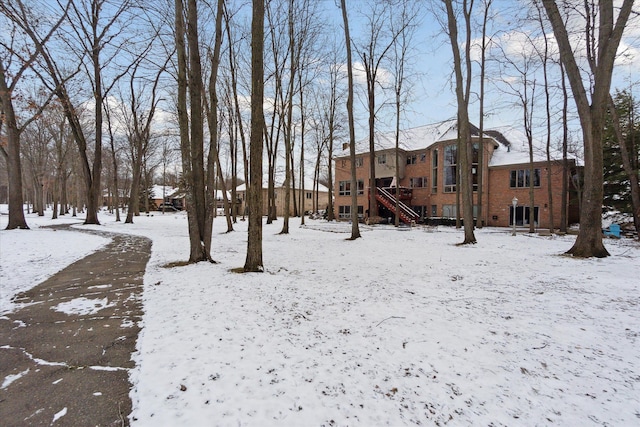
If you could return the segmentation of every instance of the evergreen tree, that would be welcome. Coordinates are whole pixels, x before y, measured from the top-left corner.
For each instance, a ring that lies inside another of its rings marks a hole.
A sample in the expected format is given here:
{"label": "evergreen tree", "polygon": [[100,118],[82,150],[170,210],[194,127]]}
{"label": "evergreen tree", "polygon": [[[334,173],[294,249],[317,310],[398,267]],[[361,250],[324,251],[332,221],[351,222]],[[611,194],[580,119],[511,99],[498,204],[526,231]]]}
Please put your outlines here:
{"label": "evergreen tree", "polygon": [[638,176],[640,172],[639,150],[640,144],[640,121],[637,116],[638,101],[626,90],[616,92],[613,99],[622,135],[626,143],[626,147],[621,148],[612,122],[613,118],[611,112],[607,116],[603,141],[604,169],[604,193],[603,204],[621,212],[632,213],[633,209],[631,194],[631,182],[628,175],[623,166],[622,150],[626,148],[633,173]]}

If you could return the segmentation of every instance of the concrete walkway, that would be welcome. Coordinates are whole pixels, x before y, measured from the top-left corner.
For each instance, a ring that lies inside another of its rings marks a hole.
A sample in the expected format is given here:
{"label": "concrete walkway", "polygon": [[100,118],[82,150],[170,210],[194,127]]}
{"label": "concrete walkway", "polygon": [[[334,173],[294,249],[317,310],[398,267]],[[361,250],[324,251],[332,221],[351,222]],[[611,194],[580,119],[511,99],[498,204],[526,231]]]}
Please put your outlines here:
{"label": "concrete walkway", "polygon": [[[20,294],[13,300],[26,305],[0,320],[0,426],[127,426],[131,407],[128,370],[135,366],[130,356],[135,349],[142,314],[140,301],[144,271],[150,255],[151,241],[140,237],[82,230],[113,239],[104,248],[69,266],[29,291]],[[93,310],[71,314],[63,306],[80,307],[84,304]]]}

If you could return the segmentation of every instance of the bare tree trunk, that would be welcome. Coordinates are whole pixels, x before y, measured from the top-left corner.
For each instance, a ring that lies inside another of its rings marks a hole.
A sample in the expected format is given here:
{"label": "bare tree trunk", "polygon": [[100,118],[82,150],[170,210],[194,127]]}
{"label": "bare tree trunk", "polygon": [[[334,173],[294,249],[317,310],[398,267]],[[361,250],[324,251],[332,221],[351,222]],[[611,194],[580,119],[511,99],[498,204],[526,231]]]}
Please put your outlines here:
{"label": "bare tree trunk", "polygon": [[563,98],[562,117],[563,128],[562,145],[562,185],[561,206],[562,206],[559,231],[562,233],[567,233],[568,225],[569,183],[568,147],[568,127],[567,123],[568,119],[568,97],[564,67],[560,61],[561,82]]}
{"label": "bare tree trunk", "polygon": [[[602,219],[601,210],[603,198],[603,161],[602,138],[605,120],[605,111],[607,107],[615,58],[623,32],[632,10],[634,0],[624,0],[618,11],[617,19],[614,23],[614,8],[612,0],[603,0],[598,3],[598,46],[587,45],[591,55],[588,59],[591,67],[591,97],[587,96],[582,74],[576,60],[563,18],[556,3],[550,0],[543,0],[543,4],[552,26],[559,49],[561,61],[565,67],[577,107],[583,134],[585,162],[584,169],[585,173],[579,233],[573,247],[567,252],[577,257],[605,257],[610,255],[604,246],[602,235]],[[587,39],[596,41],[591,36],[591,16],[587,16]]]}
{"label": "bare tree trunk", "polygon": [[449,36],[450,37],[454,61],[454,68],[456,84],[456,95],[458,106],[458,125],[460,137],[460,149],[458,153],[458,166],[460,170],[460,194],[462,203],[464,231],[465,238],[461,244],[471,244],[476,243],[473,226],[473,189],[471,181],[472,146],[468,110],[468,101],[470,78],[470,58],[469,53],[470,45],[469,41],[470,35],[469,27],[470,23],[470,13],[467,9],[466,0],[464,6],[465,21],[467,26],[466,60],[467,64],[467,78],[466,85],[467,89],[465,94],[462,72],[462,65],[458,42],[458,35],[456,18],[452,6],[451,0],[445,0],[447,12]]}
{"label": "bare tree trunk", "polygon": [[16,118],[11,97],[11,93],[8,88],[3,61],[0,59],[0,105],[5,116],[4,121],[7,127],[6,133],[7,137],[7,150],[5,151],[4,147],[0,147],[7,163],[9,191],[9,216],[7,230],[16,229],[29,229],[24,215],[23,204],[22,168],[20,154],[20,133],[17,125]]}
{"label": "bare tree trunk", "polygon": [[285,149],[285,180],[284,185],[285,197],[283,221],[283,226],[280,234],[289,234],[289,223],[291,198],[292,156],[293,120],[292,122],[293,108],[293,97],[295,77],[297,70],[296,59],[294,53],[294,49],[295,43],[294,39],[293,10],[293,0],[289,0],[288,20],[289,50],[290,65],[289,72],[289,84],[286,103],[286,122],[284,131]]}
{"label": "bare tree trunk", "polygon": [[478,183],[477,192],[477,214],[476,227],[481,229],[484,225],[483,193],[484,187],[484,153],[485,149],[484,144],[484,111],[485,89],[486,63],[486,52],[487,48],[486,37],[487,23],[491,6],[493,0],[484,0],[484,8],[482,30],[480,69],[480,83],[479,106],[479,138],[478,155],[477,178]]}
{"label": "bare tree trunk", "polygon": [[356,168],[355,129],[353,107],[353,100],[354,96],[353,89],[353,73],[352,66],[351,43],[346,6],[346,0],[341,0],[341,7],[344,26],[347,57],[348,81],[348,90],[347,107],[349,126],[350,157],[351,179],[351,221],[352,223],[350,240],[354,240],[361,237],[358,224],[357,199],[358,188],[356,176]]}
{"label": "bare tree trunk", "polygon": [[251,69],[252,73],[251,82],[252,86],[251,97],[251,124],[250,147],[250,180],[247,193],[249,206],[249,218],[247,248],[247,254],[244,267],[244,272],[264,272],[262,256],[262,163],[264,120],[263,109],[264,87],[264,62],[263,58],[264,46],[264,0],[252,0],[253,7],[252,20],[251,42],[252,64]]}
{"label": "bare tree trunk", "polygon": [[218,146],[219,146],[219,140],[218,136],[221,132],[221,122],[219,130],[218,125],[218,105],[217,84],[218,70],[220,59],[220,53],[222,41],[222,20],[224,8],[224,0],[218,0],[217,5],[214,48],[213,53],[209,52],[209,57],[211,69],[209,83],[209,96],[211,105],[208,114],[209,131],[211,140],[209,150],[207,165],[206,198],[205,226],[204,235],[204,244],[205,248],[208,252],[208,259],[213,261],[211,251],[213,221],[217,211],[215,192],[215,172],[216,170],[223,196],[223,201],[225,209],[228,229],[227,232],[233,231],[233,227],[230,219],[226,187],[220,161]]}

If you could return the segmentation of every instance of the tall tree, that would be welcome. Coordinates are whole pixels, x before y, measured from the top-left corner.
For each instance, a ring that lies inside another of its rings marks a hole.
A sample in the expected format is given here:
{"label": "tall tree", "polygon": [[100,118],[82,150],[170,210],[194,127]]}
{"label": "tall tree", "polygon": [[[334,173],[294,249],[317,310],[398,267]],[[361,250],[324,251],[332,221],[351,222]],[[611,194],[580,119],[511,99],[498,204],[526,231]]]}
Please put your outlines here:
{"label": "tall tree", "polygon": [[388,55],[399,33],[403,29],[403,25],[391,32],[387,26],[390,21],[391,11],[394,5],[386,1],[374,1],[370,10],[366,16],[366,25],[367,37],[357,52],[361,60],[365,72],[368,119],[369,161],[369,217],[374,218],[378,216],[378,209],[376,195],[377,187],[376,180],[375,127],[379,107],[376,96],[380,85],[380,74],[383,62],[388,59]]}
{"label": "tall tree", "polygon": [[[134,215],[139,214],[139,191],[142,178],[143,163],[147,155],[153,138],[152,125],[159,100],[159,86],[165,70],[165,65],[161,65],[157,70],[149,86],[138,74],[142,65],[139,61],[132,69],[129,77],[128,94],[129,102],[122,105],[122,117],[124,118],[125,130],[127,136],[132,172],[132,176],[128,208],[125,223],[129,224],[133,222]],[[146,184],[145,189],[150,187]]]}
{"label": "tall tree", "polygon": [[[34,46],[17,46],[16,41],[22,38],[16,37],[16,31],[25,34],[29,39],[34,30],[30,24],[39,20],[33,10],[25,6],[21,0],[10,2],[0,2],[0,12],[13,26],[11,36],[8,40],[3,39],[1,44],[6,56],[0,56],[0,113],[0,129],[5,126],[7,138],[7,148],[0,147],[0,152],[7,162],[9,190],[9,217],[7,229],[28,229],[23,208],[23,197],[22,168],[20,153],[20,135],[29,123],[36,119],[44,108],[48,105],[48,101],[33,111],[31,117],[25,119],[23,123],[19,124],[14,105],[17,87],[26,73],[39,58],[42,52],[40,47],[46,45],[62,24],[66,20],[69,4],[63,8],[63,12],[53,23],[38,40],[42,43]],[[15,70],[7,70],[12,64],[16,64]],[[13,78],[9,79],[8,71]],[[47,99],[52,100],[50,95]]]}
{"label": "tall tree", "polygon": [[610,204],[621,210],[632,214],[635,230],[640,234],[640,187],[639,183],[640,165],[640,124],[637,120],[636,103],[631,94],[625,91],[618,91],[614,96],[609,96],[609,113],[605,135],[605,164],[605,200]]}
{"label": "tall tree", "polygon": [[[395,162],[396,166],[395,170],[396,188],[396,212],[400,212],[400,193],[399,189],[400,177],[400,149],[399,145],[400,137],[401,116],[408,96],[407,85],[408,74],[407,71],[410,59],[410,46],[416,29],[417,9],[411,7],[413,3],[406,1],[402,1],[398,6],[399,10],[393,13],[391,22],[392,32],[399,34],[393,39],[392,59],[394,79],[395,111]],[[399,226],[400,217],[397,213],[395,217],[395,227]]]}
{"label": "tall tree", "polygon": [[346,45],[347,61],[348,83],[347,111],[348,115],[349,129],[350,160],[351,178],[351,223],[352,223],[350,240],[354,240],[361,237],[359,229],[358,220],[357,190],[358,188],[356,174],[355,119],[354,121],[353,104],[354,93],[353,86],[353,69],[351,47],[351,41],[349,29],[349,23],[345,0],[341,0],[341,5]]}
{"label": "tall tree", "polygon": [[248,187],[247,196],[249,207],[249,217],[247,247],[247,254],[244,267],[244,272],[264,272],[262,254],[262,165],[264,120],[263,109],[264,87],[264,61],[263,57],[264,47],[264,15],[265,9],[264,0],[252,0],[251,62],[251,117],[249,186]]}
{"label": "tall tree", "polygon": [[484,216],[483,209],[484,173],[484,155],[485,151],[484,142],[485,89],[486,73],[486,54],[488,49],[487,30],[489,18],[489,13],[493,0],[483,0],[484,7],[483,12],[480,51],[480,78],[479,95],[479,134],[478,155],[477,178],[477,217],[476,226],[481,229],[484,225],[483,216]]}
{"label": "tall tree", "polygon": [[[580,215],[580,229],[574,245],[567,252],[577,257],[604,257],[609,256],[602,239],[602,222],[601,209],[603,198],[603,156],[602,141],[614,64],[618,48],[634,4],[634,0],[623,0],[615,19],[613,0],[601,0],[595,5],[585,0],[582,15],[585,19],[586,49],[586,58],[589,65],[587,79],[583,77],[580,66],[577,61],[575,47],[570,40],[567,25],[555,1],[543,0],[543,5],[552,27],[559,49],[560,57],[568,77],[582,128],[584,151],[584,178],[583,197]],[[585,86],[585,81],[589,83],[588,90]]]}
{"label": "tall tree", "polygon": [[471,74],[470,51],[470,17],[473,0],[468,4],[467,0],[462,1],[462,12],[464,17],[466,32],[465,55],[465,63],[466,77],[463,77],[463,70],[462,59],[458,43],[458,24],[456,14],[453,7],[452,0],[444,0],[447,14],[447,25],[453,56],[455,80],[455,88],[458,111],[459,148],[458,153],[458,166],[460,170],[458,174],[461,186],[460,193],[462,203],[464,231],[464,241],[460,244],[470,244],[477,243],[474,232],[473,209],[473,193],[472,176],[473,148],[471,138],[471,130],[468,111],[470,91]]}
{"label": "tall tree", "polygon": [[29,229],[24,214],[23,200],[22,169],[20,151],[20,136],[21,130],[18,125],[12,98],[12,91],[7,83],[5,68],[2,60],[0,57],[0,110],[2,118],[0,121],[0,126],[5,127],[7,136],[7,149],[0,145],[0,151],[7,162],[9,190],[9,220],[6,229]]}
{"label": "tall tree", "polygon": [[[200,49],[199,13],[197,0],[187,0],[186,5],[180,0],[175,0],[176,49],[178,60],[177,66],[178,96],[178,116],[180,132],[180,146],[182,158],[182,169],[187,195],[187,211],[190,246],[189,262],[212,261],[211,250],[212,225],[214,212],[213,206],[215,175],[215,151],[208,154],[205,168],[204,129],[205,106],[203,72]],[[223,3],[218,2],[216,13],[216,26],[215,30],[216,44],[221,40]],[[219,56],[219,46],[217,46],[211,59],[215,65],[211,73],[217,73],[217,63]],[[216,147],[217,121],[213,126],[212,142]],[[217,115],[217,97],[214,87],[215,110],[211,113]]]}

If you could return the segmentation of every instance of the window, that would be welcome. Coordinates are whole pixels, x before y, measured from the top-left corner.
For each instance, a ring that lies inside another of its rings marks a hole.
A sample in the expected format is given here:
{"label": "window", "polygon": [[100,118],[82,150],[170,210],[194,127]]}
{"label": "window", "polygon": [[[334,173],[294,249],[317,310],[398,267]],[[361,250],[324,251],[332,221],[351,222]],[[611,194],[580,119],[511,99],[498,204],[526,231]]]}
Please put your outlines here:
{"label": "window", "polygon": [[431,216],[433,217],[437,217],[437,205],[431,205]]}
{"label": "window", "polygon": [[442,208],[442,217],[447,218],[456,218],[456,212],[457,212],[455,203],[452,205],[443,205]]}
{"label": "window", "polygon": [[350,188],[351,182],[349,181],[340,181],[339,184],[339,195],[342,196],[347,196],[351,194],[351,192]]}
{"label": "window", "polygon": [[346,167],[346,160],[341,160],[341,167],[344,168]]}
{"label": "window", "polygon": [[[517,226],[525,226],[530,224],[531,217],[530,212],[529,206],[516,206],[515,215],[515,221]],[[537,227],[539,220],[539,207],[535,205],[534,210],[534,223]],[[513,225],[514,215],[514,210],[511,204],[510,209],[509,225]]]}
{"label": "window", "polygon": [[472,175],[473,191],[477,191],[478,189],[478,163],[479,151],[479,147],[477,143],[473,144],[473,150],[472,171]]}
{"label": "window", "polygon": [[306,194],[305,193],[305,198],[308,200],[312,199],[313,195],[313,193],[311,192],[305,192]]}
{"label": "window", "polygon": [[420,156],[420,162],[424,163],[425,161],[426,163],[426,153],[421,153]]}
{"label": "window", "polygon": [[420,188],[427,187],[427,178],[425,177],[417,177],[413,178],[410,178],[409,183],[410,188]]}
{"label": "window", "polygon": [[[347,196],[351,195],[351,182],[352,181],[349,180],[345,181],[340,181],[339,184],[339,195],[342,196]],[[364,194],[364,181],[362,180],[358,180],[357,183],[358,189],[358,193],[356,194],[360,195]]]}
{"label": "window", "polygon": [[[338,217],[342,219],[350,219],[351,217],[351,205],[342,205],[338,207]],[[357,208],[357,213],[359,218],[363,218],[364,208],[360,204]]]}
{"label": "window", "polygon": [[408,165],[411,165],[416,164],[417,159],[416,155],[409,155],[407,156],[407,160],[406,164]]}
{"label": "window", "polygon": [[423,219],[427,216],[427,206],[413,206],[411,207],[414,212],[419,215],[420,218]]}
{"label": "window", "polygon": [[[529,187],[530,183],[530,169],[521,169],[517,170],[510,170],[510,188],[525,188]],[[534,187],[540,187],[540,178],[541,174],[539,168],[534,169],[533,184]]]}
{"label": "window", "polygon": [[386,158],[386,154],[381,154],[377,156],[378,165],[379,164],[386,164],[387,162]]}
{"label": "window", "polygon": [[432,153],[432,193],[436,193],[437,191],[438,175],[438,151],[436,148]]}
{"label": "window", "polygon": [[454,144],[445,147],[444,152],[444,192],[447,193],[456,192],[457,174],[457,146]]}
{"label": "window", "polygon": [[363,157],[357,157],[356,160],[356,167],[362,167],[363,165]]}

